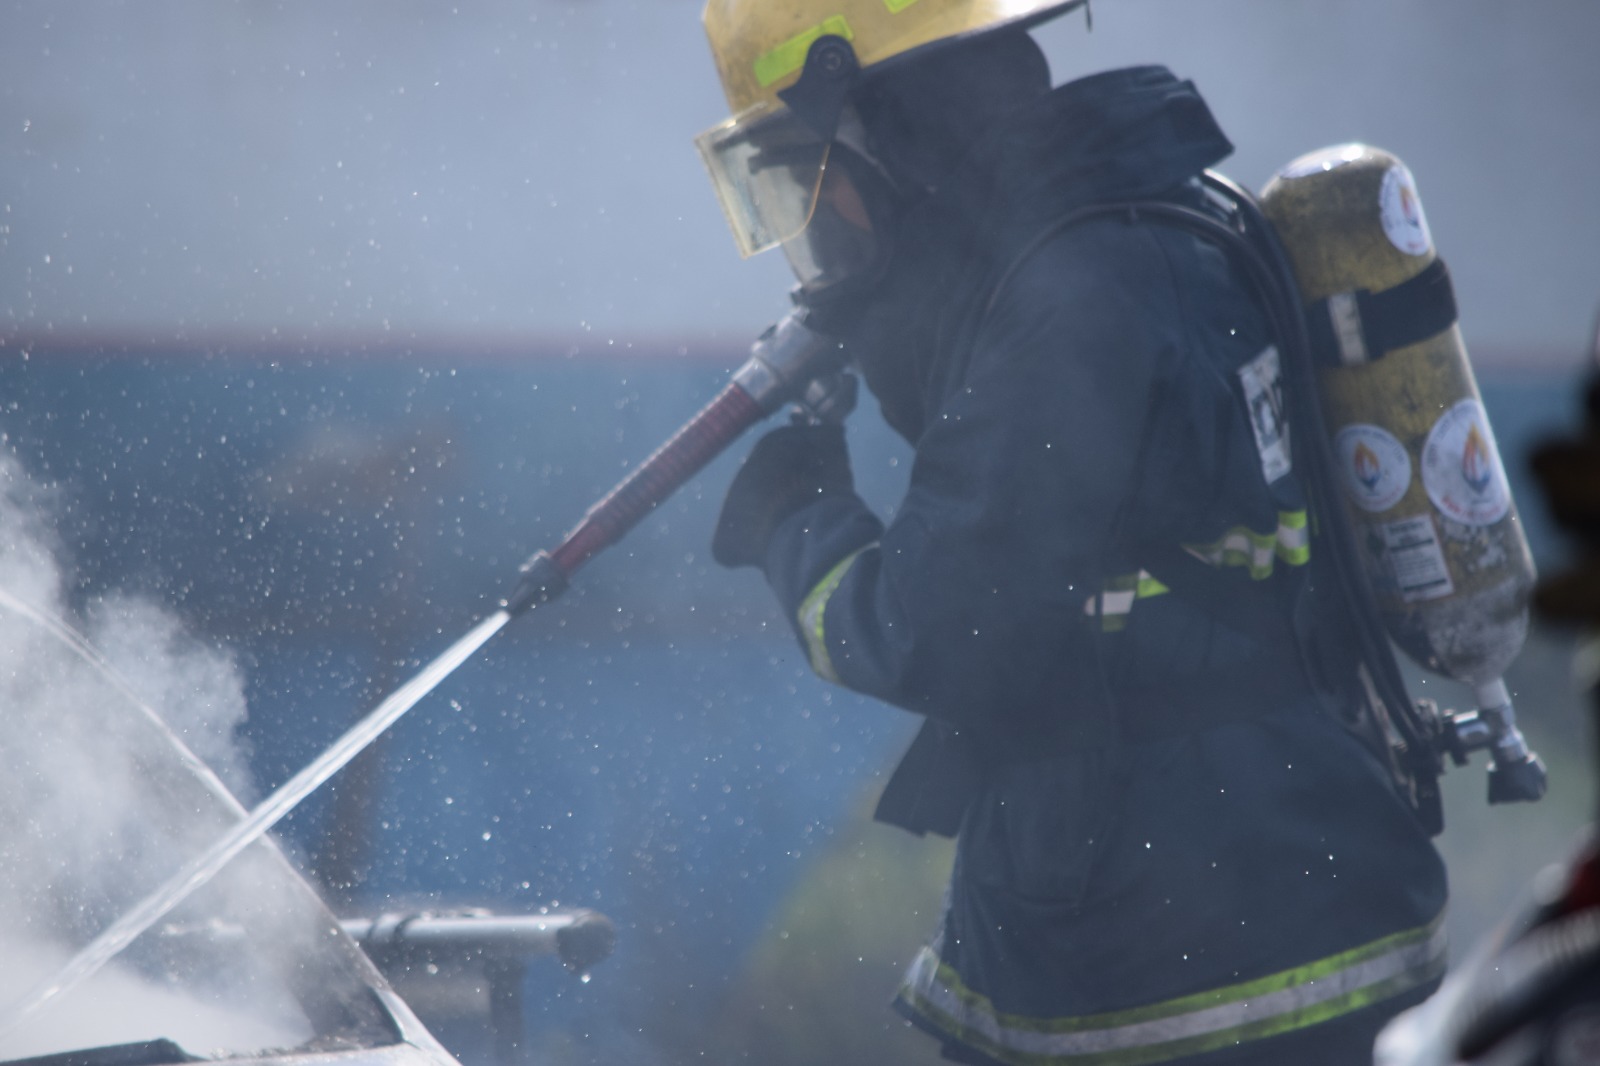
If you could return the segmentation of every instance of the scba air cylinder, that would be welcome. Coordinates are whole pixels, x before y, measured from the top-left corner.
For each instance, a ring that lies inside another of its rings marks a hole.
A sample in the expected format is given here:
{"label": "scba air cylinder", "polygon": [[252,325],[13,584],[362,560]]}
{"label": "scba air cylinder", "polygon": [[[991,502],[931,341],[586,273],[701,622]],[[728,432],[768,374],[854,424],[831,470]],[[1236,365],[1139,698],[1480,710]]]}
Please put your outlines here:
{"label": "scba air cylinder", "polygon": [[1351,143],[1298,158],[1272,179],[1261,195],[1262,206],[1290,256],[1307,310],[1322,408],[1347,506],[1389,635],[1418,664],[1477,687],[1481,701],[1504,689],[1499,679],[1523,646],[1527,628],[1526,599],[1535,579],[1533,563],[1460,333],[1449,276],[1436,253],[1411,174],[1399,158],[1370,146]]}

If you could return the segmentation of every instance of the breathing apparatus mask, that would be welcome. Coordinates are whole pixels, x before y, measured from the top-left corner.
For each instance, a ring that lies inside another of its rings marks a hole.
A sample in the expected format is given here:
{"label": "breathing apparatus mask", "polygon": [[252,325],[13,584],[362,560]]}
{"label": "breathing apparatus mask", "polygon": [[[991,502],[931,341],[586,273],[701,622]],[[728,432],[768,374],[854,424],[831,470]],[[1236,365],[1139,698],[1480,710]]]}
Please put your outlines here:
{"label": "breathing apparatus mask", "polygon": [[757,106],[703,134],[696,143],[707,166],[742,255],[746,257],[781,246],[799,283],[798,299],[819,306],[865,292],[883,272],[891,259],[900,197],[894,185],[870,154],[859,115],[845,98],[854,81],[854,59],[848,45],[832,50],[826,37],[814,46],[806,68],[827,69],[820,92],[816,78],[803,81],[786,103]]}

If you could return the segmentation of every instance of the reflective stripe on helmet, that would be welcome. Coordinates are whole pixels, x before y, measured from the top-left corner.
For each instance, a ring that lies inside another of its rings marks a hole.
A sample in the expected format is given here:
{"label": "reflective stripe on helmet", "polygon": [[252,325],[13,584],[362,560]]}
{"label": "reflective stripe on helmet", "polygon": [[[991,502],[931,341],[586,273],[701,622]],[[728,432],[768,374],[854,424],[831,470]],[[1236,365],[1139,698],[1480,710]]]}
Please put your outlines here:
{"label": "reflective stripe on helmet", "polygon": [[1447,942],[1440,913],[1432,922],[1305,965],[1247,982],[1138,1008],[1080,1017],[1039,1018],[999,1013],[987,997],[965,987],[957,973],[939,960],[933,948],[924,948],[910,968],[899,996],[902,1003],[935,1028],[1003,1063],[1019,1066],[1138,1066],[1206,1052],[1310,1027],[1422,986],[1444,972]]}
{"label": "reflective stripe on helmet", "polygon": [[1183,545],[1187,552],[1211,566],[1236,566],[1246,568],[1252,578],[1259,580],[1271,576],[1275,558],[1295,566],[1305,565],[1309,561],[1310,545],[1307,515],[1304,510],[1278,513],[1278,528],[1272,533],[1257,533],[1245,527],[1236,527],[1208,545]]}
{"label": "reflective stripe on helmet", "polygon": [[853,41],[854,36],[844,16],[835,14],[756,57],[753,63],[753,71],[759,85],[764,88],[803,68],[810,46],[818,39],[829,34]]}
{"label": "reflective stripe on helmet", "polygon": [[801,602],[797,612],[798,626],[807,648],[812,669],[823,679],[835,683],[841,683],[827,649],[824,627],[824,616],[827,602],[859,555],[870,548],[876,547],[875,543],[852,553],[832,568]]}
{"label": "reflective stripe on helmet", "polygon": [[[965,41],[1009,28],[1024,29],[1083,5],[1087,0],[708,0],[701,16],[731,114],[738,115],[754,107],[775,108],[781,106],[780,92],[794,81],[803,69],[810,45],[819,37],[831,34],[847,38],[862,70],[938,41]],[[848,22],[850,33],[819,29],[838,17]]]}

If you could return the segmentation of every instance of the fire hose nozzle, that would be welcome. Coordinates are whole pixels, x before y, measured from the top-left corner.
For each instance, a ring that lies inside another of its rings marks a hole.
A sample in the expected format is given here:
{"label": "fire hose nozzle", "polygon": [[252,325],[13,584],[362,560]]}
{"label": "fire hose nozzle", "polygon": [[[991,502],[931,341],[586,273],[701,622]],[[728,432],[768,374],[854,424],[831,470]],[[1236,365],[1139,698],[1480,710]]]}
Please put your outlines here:
{"label": "fire hose nozzle", "polygon": [[752,347],[750,357],[718,395],[594,506],[554,550],[535,553],[522,567],[519,582],[499,606],[509,618],[559,597],[568,587],[569,579],[587,560],[617,540],[751,426],[789,402],[811,402],[813,415],[842,418],[854,403],[853,379],[843,382],[846,357],[842,341],[809,327],[805,308],[797,309],[764,332]]}
{"label": "fire hose nozzle", "polygon": [[501,601],[500,607],[514,618],[534,606],[549,602],[562,594],[568,586],[568,577],[549,552],[541,550],[529,558],[521,567],[519,581],[509,596]]}
{"label": "fire hose nozzle", "polygon": [[848,358],[841,340],[810,328],[806,309],[800,308],[790,313],[765,331],[752,346],[749,358],[734,374],[733,381],[769,416],[790,401],[802,401],[811,383],[842,370]]}

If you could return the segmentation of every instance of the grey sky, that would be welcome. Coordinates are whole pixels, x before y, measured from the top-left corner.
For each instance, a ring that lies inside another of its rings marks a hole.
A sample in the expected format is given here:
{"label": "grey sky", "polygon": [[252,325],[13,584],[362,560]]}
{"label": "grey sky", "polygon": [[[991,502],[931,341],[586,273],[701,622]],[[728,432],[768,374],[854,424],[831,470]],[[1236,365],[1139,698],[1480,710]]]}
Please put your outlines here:
{"label": "grey sky", "polygon": [[[152,1],[0,4],[0,334],[60,333],[154,341],[180,334],[236,339],[368,336],[379,331],[537,341],[588,333],[623,339],[743,341],[782,311],[790,278],[779,254],[739,261],[690,140],[726,112],[693,3],[681,0],[490,0],[470,4]],[[1600,203],[1593,194],[1600,146],[1599,4],[1584,0],[1096,0],[1092,35],[1075,15],[1042,32],[1058,80],[1129,62],[1162,61],[1197,82],[1240,150],[1224,169],[1254,188],[1295,154],[1357,138],[1397,151],[1415,172],[1437,243],[1456,276],[1467,340],[1481,362],[1576,363],[1600,298]]]}

